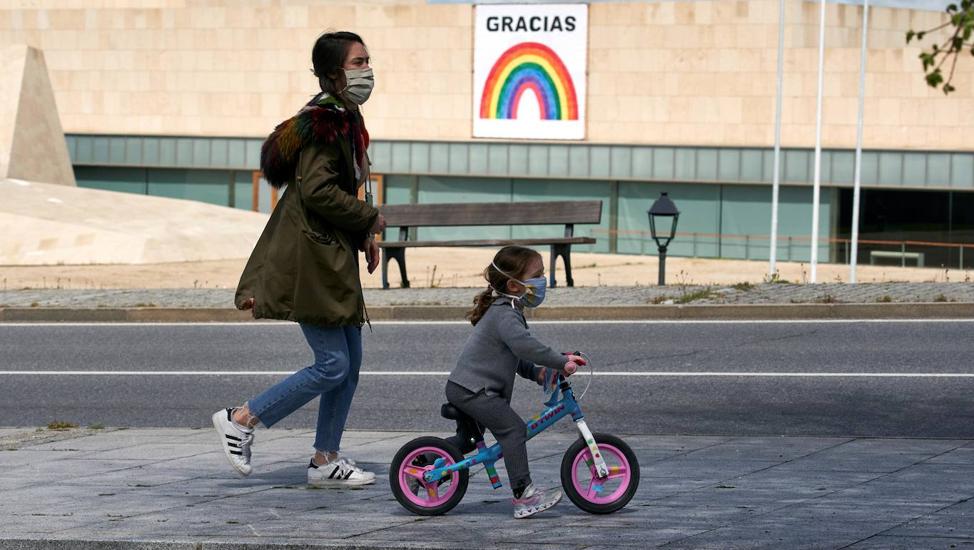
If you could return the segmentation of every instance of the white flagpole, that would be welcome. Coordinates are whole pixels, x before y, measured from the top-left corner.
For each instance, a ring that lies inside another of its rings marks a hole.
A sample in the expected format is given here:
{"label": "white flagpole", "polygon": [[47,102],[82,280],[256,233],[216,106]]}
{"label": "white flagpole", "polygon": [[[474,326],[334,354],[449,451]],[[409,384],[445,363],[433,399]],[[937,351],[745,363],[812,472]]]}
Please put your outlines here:
{"label": "white flagpole", "polygon": [[810,283],[817,283],[818,242],[819,226],[819,210],[821,175],[821,139],[824,79],[824,54],[826,7],[826,0],[820,0],[820,18],[819,41],[818,74],[816,120],[816,129],[814,167],[811,244],[810,275]]}
{"label": "white flagpole", "polygon": [[779,190],[780,178],[780,159],[783,80],[784,36],[785,20],[785,0],[779,0],[779,18],[776,89],[774,132],[773,178],[770,243],[769,268],[769,280],[773,279],[777,273],[776,262],[777,251],[778,229]]}
{"label": "white flagpole", "polygon": [[857,138],[855,156],[854,183],[850,269],[850,283],[857,283],[857,264],[859,229],[859,220],[861,181],[861,164],[864,118],[864,99],[865,77],[867,58],[868,28],[868,20],[869,0],[864,0],[863,5],[861,57],[860,61],[859,90],[857,121]]}

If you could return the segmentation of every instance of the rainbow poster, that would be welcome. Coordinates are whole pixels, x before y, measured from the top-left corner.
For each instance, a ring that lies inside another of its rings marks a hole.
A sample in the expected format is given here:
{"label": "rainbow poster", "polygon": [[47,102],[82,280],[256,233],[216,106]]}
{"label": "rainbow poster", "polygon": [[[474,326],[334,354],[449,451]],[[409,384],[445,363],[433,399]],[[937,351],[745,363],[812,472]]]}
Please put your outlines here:
{"label": "rainbow poster", "polygon": [[554,5],[550,4],[482,5],[476,6],[473,136],[530,139],[585,139],[585,94],[587,59],[587,4]]}

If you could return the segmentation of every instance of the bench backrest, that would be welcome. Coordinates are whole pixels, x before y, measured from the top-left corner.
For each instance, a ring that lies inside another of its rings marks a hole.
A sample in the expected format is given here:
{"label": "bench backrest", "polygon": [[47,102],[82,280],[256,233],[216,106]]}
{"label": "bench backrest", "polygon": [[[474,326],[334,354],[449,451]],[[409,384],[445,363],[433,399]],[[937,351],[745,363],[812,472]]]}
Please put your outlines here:
{"label": "bench backrest", "polygon": [[502,225],[573,224],[596,224],[601,222],[602,201],[598,200],[588,201],[562,201],[499,203],[457,203],[388,205],[380,207],[389,227],[471,226]]}

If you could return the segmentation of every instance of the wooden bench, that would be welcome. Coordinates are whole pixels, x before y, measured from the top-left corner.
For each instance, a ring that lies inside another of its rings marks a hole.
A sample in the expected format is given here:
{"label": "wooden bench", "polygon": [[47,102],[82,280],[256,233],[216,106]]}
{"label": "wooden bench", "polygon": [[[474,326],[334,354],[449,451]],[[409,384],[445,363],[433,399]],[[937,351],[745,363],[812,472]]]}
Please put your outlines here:
{"label": "wooden bench", "polygon": [[[550,286],[556,286],[555,267],[557,258],[561,257],[564,265],[566,282],[569,287],[573,286],[570,253],[572,244],[594,244],[597,239],[590,237],[577,237],[573,236],[575,224],[598,224],[601,220],[602,202],[598,200],[588,201],[569,201],[498,203],[415,204],[382,206],[381,211],[389,228],[399,227],[399,240],[379,242],[382,252],[381,264],[383,288],[389,288],[388,275],[388,260],[395,259],[399,267],[402,288],[410,287],[406,272],[405,249],[411,247],[500,247],[510,245],[534,246],[547,245],[551,247],[551,258],[548,266]],[[409,229],[416,227],[498,226],[545,225],[543,224],[565,224],[564,236],[545,238],[462,240],[409,240]]]}

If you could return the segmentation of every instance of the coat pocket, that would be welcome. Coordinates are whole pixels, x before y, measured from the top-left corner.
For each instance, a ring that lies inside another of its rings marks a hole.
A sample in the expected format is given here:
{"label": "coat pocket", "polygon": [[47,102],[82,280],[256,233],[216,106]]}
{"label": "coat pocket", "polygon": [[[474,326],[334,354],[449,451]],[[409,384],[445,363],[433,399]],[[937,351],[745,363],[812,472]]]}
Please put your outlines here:
{"label": "coat pocket", "polygon": [[303,230],[296,249],[297,267],[294,291],[293,310],[296,319],[314,319],[335,321],[327,324],[344,324],[359,316],[359,304],[360,286],[358,270],[353,253],[345,247],[341,239],[332,233]]}
{"label": "coat pocket", "polygon": [[336,245],[341,246],[341,242],[331,233],[322,233],[314,231],[310,229],[304,229],[302,231],[305,237],[315,243],[325,245]]}

